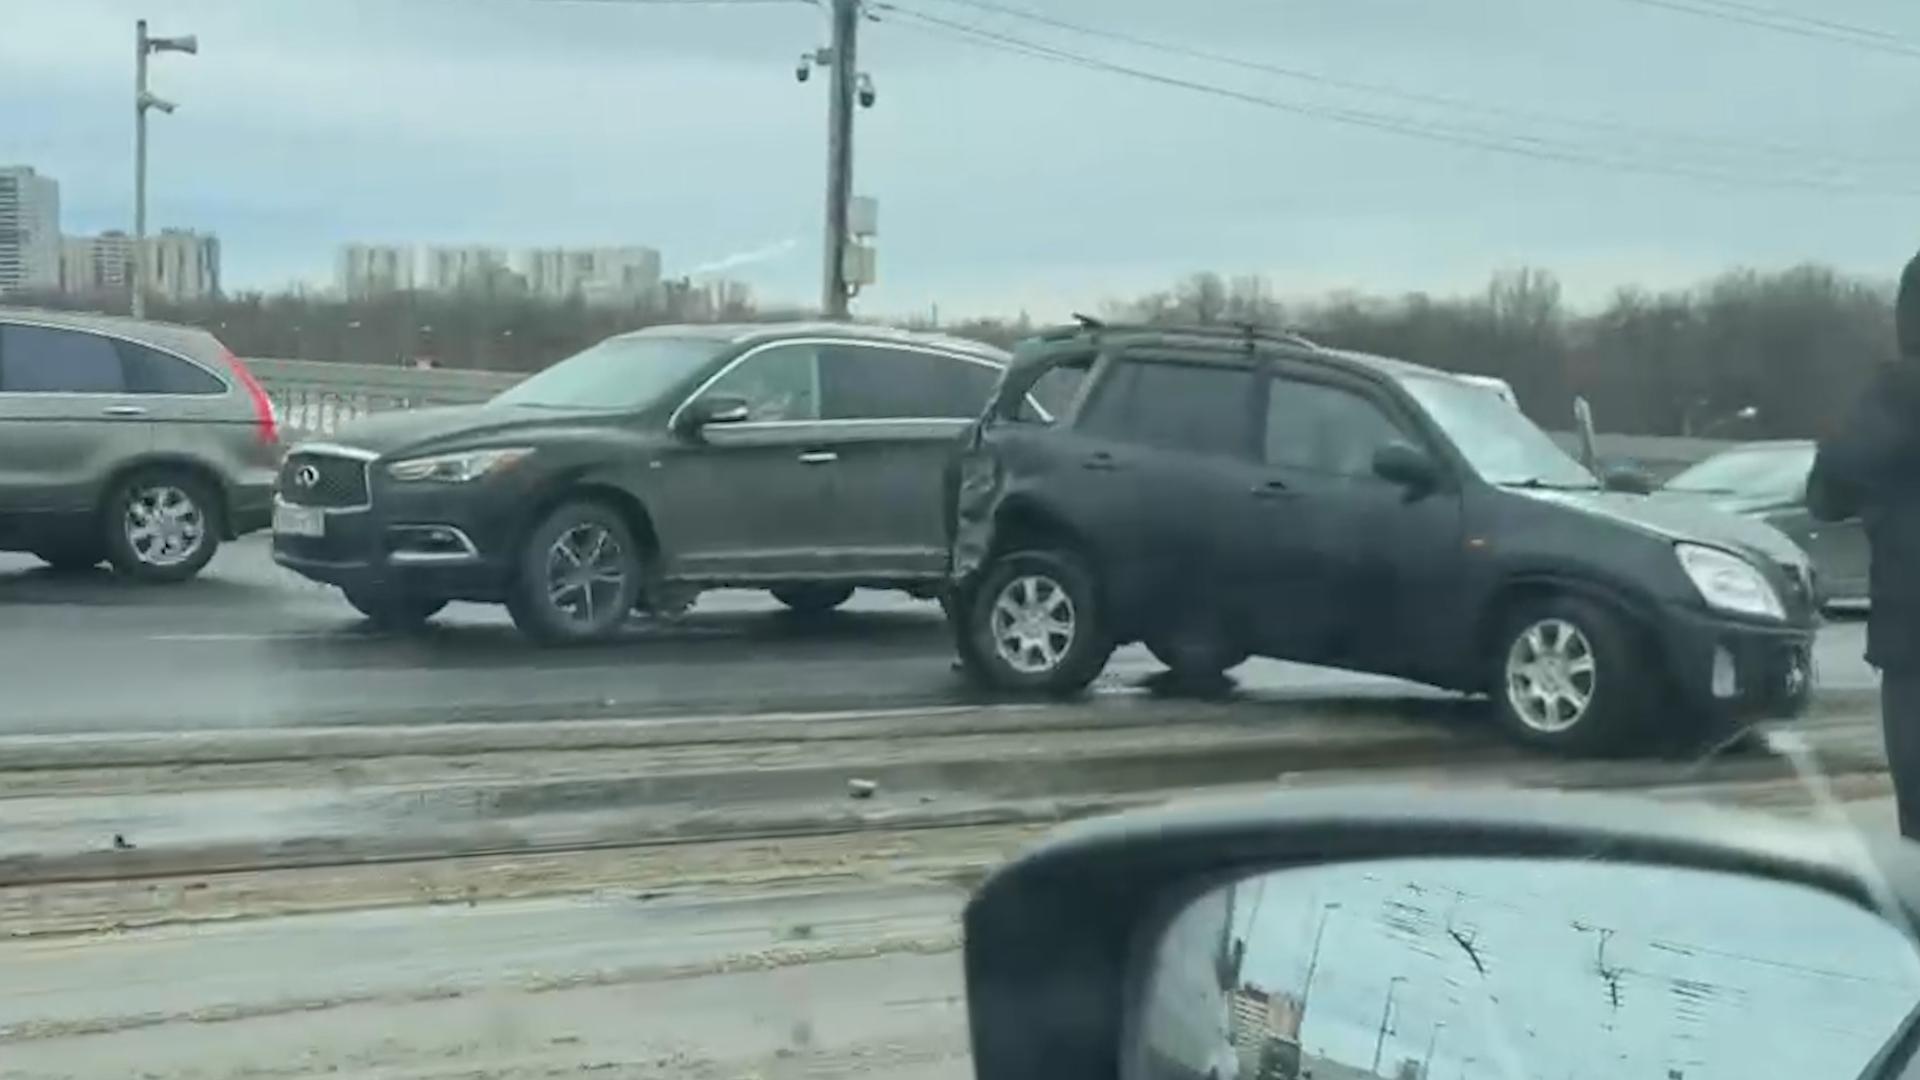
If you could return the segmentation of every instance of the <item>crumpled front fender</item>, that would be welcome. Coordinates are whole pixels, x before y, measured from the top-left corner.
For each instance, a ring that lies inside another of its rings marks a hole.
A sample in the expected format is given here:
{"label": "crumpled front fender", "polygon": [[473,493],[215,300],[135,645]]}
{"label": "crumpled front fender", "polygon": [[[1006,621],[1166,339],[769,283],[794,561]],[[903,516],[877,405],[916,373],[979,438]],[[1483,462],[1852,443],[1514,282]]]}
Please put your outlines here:
{"label": "crumpled front fender", "polygon": [[956,589],[964,588],[984,567],[993,548],[999,509],[1005,493],[1004,472],[997,457],[976,431],[957,458],[953,493],[949,569],[949,584]]}

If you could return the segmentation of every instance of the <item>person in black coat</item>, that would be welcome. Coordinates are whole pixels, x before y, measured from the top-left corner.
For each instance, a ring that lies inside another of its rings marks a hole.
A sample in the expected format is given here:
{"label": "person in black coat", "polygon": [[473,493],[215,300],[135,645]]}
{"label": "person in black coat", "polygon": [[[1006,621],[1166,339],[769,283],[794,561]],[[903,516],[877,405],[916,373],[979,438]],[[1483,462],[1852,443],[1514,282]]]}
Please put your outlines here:
{"label": "person in black coat", "polygon": [[1920,256],[1915,256],[1902,273],[1895,312],[1899,357],[1881,370],[1838,432],[1820,441],[1808,485],[1808,506],[1815,517],[1826,522],[1862,518],[1870,548],[1870,603],[1866,659],[1881,672],[1883,729],[1902,835],[1920,839]]}

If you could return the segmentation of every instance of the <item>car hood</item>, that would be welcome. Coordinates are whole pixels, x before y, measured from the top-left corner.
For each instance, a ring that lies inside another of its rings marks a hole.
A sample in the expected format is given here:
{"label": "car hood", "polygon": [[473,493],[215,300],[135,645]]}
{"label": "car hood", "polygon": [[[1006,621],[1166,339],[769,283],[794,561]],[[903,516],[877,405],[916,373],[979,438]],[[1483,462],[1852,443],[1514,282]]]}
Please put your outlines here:
{"label": "car hood", "polygon": [[1739,550],[1791,565],[1805,564],[1806,556],[1783,532],[1761,520],[1717,508],[1710,500],[1697,496],[1681,498],[1598,491],[1560,491],[1506,488],[1511,493],[1618,522],[1663,539],[1706,544]]}
{"label": "car hood", "polygon": [[516,406],[466,405],[380,412],[344,425],[323,441],[388,456],[396,452],[432,449],[443,443],[467,443],[479,440],[494,441],[493,436],[521,429],[539,429],[578,422],[582,414]]}
{"label": "car hood", "polygon": [[1796,500],[1773,495],[1708,492],[1693,492],[1681,490],[1662,489],[1649,496],[1653,501],[1681,506],[1702,507],[1733,514],[1760,514],[1792,508],[1798,504]]}

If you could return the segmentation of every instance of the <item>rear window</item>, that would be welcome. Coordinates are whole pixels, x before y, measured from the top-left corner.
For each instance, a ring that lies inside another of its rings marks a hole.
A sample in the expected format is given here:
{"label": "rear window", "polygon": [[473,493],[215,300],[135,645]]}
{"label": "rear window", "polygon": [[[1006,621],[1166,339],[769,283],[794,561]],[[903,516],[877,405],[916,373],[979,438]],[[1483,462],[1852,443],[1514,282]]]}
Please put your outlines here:
{"label": "rear window", "polygon": [[133,393],[200,395],[216,395],[226,393],[226,384],[206,369],[183,359],[137,344],[125,341],[116,343],[122,359],[126,389]]}

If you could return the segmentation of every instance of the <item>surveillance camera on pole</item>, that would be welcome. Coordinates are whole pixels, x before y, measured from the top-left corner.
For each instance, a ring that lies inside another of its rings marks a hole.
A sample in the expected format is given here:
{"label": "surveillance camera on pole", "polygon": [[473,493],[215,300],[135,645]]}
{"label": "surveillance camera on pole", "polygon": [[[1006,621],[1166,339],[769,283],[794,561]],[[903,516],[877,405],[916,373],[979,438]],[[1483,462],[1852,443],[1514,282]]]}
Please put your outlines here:
{"label": "surveillance camera on pole", "polygon": [[870,108],[874,106],[877,95],[872,81],[869,75],[862,73],[858,76],[857,91],[859,104],[864,108]]}
{"label": "surveillance camera on pole", "polygon": [[148,59],[152,53],[177,52],[194,55],[198,52],[197,36],[159,37],[148,36],[146,19],[136,22],[136,124],[134,216],[134,279],[130,298],[132,315],[144,317],[149,260],[145,240],[147,114],[155,109],[170,115],[177,108],[176,104],[151,94],[147,89]]}

